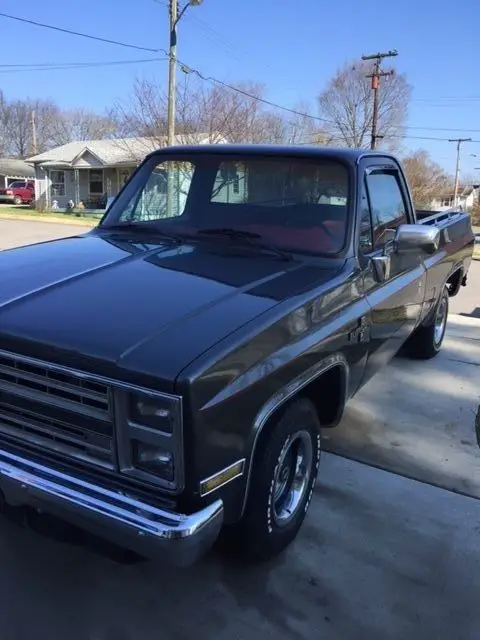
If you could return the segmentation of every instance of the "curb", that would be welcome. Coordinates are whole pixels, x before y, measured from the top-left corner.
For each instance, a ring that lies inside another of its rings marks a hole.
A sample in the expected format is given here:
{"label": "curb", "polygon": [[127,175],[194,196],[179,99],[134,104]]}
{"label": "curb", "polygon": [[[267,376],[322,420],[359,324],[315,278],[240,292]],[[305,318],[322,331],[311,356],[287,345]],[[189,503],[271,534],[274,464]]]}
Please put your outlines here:
{"label": "curb", "polygon": [[65,218],[57,217],[37,217],[33,215],[16,215],[2,214],[0,211],[0,219],[9,220],[30,221],[54,224],[61,224],[75,226],[81,226],[89,228],[93,228],[98,221],[93,222],[83,219],[70,219],[66,220]]}

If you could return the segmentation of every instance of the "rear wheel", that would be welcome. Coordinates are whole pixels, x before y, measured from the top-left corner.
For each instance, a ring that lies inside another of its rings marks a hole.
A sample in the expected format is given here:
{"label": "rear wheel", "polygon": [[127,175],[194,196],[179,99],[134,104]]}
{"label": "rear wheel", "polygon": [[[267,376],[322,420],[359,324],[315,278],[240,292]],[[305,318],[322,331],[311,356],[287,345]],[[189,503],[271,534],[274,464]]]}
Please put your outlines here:
{"label": "rear wheel", "polygon": [[243,519],[235,528],[235,542],[251,561],[268,561],[282,552],[295,538],[303,522],[309,506],[318,470],[321,450],[320,426],[315,407],[308,399],[300,399],[291,403],[277,419],[258,452],[253,463],[251,482],[246,510]]}
{"label": "rear wheel", "polygon": [[441,348],[445,336],[449,307],[449,296],[447,287],[444,288],[431,318],[426,325],[419,326],[406,344],[406,352],[410,357],[418,359],[428,359],[437,355]]}

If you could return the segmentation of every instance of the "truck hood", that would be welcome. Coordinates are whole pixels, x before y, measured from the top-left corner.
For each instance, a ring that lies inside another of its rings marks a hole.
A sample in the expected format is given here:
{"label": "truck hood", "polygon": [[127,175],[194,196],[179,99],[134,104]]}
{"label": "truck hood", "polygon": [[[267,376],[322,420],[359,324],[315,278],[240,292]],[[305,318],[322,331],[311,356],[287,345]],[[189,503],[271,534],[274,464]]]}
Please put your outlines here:
{"label": "truck hood", "polygon": [[196,357],[237,328],[303,289],[333,277],[339,265],[314,267],[247,250],[234,251],[221,243],[173,245],[169,243],[143,244],[142,240],[98,233],[89,234],[0,252],[0,348],[112,377],[139,381],[139,375],[158,387],[171,386],[179,372]]}

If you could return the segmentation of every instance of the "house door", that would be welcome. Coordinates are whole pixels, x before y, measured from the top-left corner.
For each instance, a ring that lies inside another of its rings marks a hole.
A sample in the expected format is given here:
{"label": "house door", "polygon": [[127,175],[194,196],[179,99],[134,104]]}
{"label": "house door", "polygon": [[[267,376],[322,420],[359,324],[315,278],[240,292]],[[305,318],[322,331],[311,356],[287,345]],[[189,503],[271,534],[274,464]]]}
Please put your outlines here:
{"label": "house door", "polygon": [[120,191],[125,185],[128,181],[133,171],[132,169],[128,168],[123,168],[118,170],[118,191]]}

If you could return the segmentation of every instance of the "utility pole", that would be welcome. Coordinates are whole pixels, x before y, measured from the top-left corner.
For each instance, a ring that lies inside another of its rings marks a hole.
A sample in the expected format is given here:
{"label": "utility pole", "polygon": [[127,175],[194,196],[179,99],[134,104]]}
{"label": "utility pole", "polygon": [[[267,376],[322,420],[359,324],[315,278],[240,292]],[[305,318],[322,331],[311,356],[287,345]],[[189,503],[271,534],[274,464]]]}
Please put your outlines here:
{"label": "utility pole", "polygon": [[172,146],[174,142],[175,128],[176,69],[176,54],[177,36],[176,29],[178,18],[178,0],[169,0],[169,18],[170,30],[169,53],[168,100],[167,123],[167,142],[168,146]]}
{"label": "utility pole", "polygon": [[[176,55],[177,45],[177,25],[190,5],[195,6],[201,4],[202,0],[188,0],[180,12],[178,10],[178,0],[169,0],[169,30],[170,34],[169,41],[168,93],[167,118],[167,146],[173,146],[175,138],[175,117],[176,95],[176,69],[177,59]],[[173,207],[173,195],[174,179],[171,163],[168,163],[167,176],[167,216],[171,218]]]}
{"label": "utility pole", "polygon": [[37,153],[37,142],[36,129],[36,125],[35,110],[32,110],[31,115],[31,122],[32,144],[32,155],[36,155]]}
{"label": "utility pole", "polygon": [[362,56],[362,60],[375,60],[373,73],[367,75],[366,77],[371,78],[371,86],[373,93],[373,110],[372,119],[371,142],[370,147],[373,151],[376,147],[377,139],[384,137],[377,134],[378,114],[379,103],[378,98],[378,93],[380,81],[380,77],[390,76],[394,74],[394,69],[387,72],[381,70],[380,66],[381,62],[384,58],[397,56],[398,52],[395,50],[391,50],[387,52],[380,52]]}
{"label": "utility pole", "polygon": [[456,142],[457,144],[456,166],[455,175],[454,198],[454,207],[457,207],[458,196],[459,176],[460,154],[460,150],[462,142],[468,142],[472,140],[471,138],[459,138],[455,139],[449,139],[449,142]]}
{"label": "utility pole", "polygon": [[176,68],[177,60],[176,56],[177,50],[177,25],[185,13],[189,6],[197,6],[201,4],[202,0],[188,0],[180,12],[178,10],[178,0],[169,0],[169,29],[170,33],[169,46],[168,98],[167,119],[167,142],[168,146],[174,145],[175,127],[175,113],[176,91]]}

